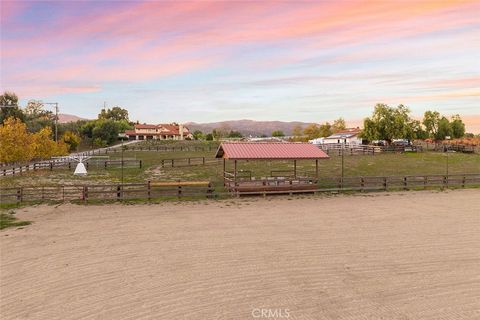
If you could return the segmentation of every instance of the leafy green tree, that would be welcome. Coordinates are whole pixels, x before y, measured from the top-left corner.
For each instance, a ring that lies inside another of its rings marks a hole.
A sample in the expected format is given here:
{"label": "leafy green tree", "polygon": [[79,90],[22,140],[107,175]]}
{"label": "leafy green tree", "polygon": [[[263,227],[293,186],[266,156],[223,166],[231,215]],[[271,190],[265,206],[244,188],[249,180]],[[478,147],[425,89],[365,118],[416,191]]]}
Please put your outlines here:
{"label": "leafy green tree", "polygon": [[4,92],[0,97],[0,105],[3,107],[0,107],[0,124],[4,122],[8,118],[13,117],[19,119],[23,122],[25,120],[25,116],[22,110],[18,105],[18,97],[15,93],[11,92]]}
{"label": "leafy green tree", "polygon": [[423,124],[428,135],[428,136],[433,138],[437,136],[439,125],[439,124],[441,117],[439,112],[435,111],[427,111],[424,113]]}
{"label": "leafy green tree", "polygon": [[395,108],[389,106],[385,104],[377,104],[375,108],[372,116],[364,120],[364,129],[362,132],[362,137],[370,141],[377,140],[385,140],[390,144],[393,139],[413,139],[415,136],[413,128],[413,120],[409,117],[410,110],[403,105],[400,105]]}
{"label": "leafy green tree", "polygon": [[346,124],[344,119],[342,118],[338,118],[336,121],[335,119],[331,128],[333,132],[336,132],[347,129],[346,128]]}
{"label": "leafy green tree", "polygon": [[129,120],[128,110],[122,108],[117,106],[116,106],[111,109],[102,109],[99,115],[98,114],[98,119],[105,119],[117,121],[121,121],[124,120],[128,122]]}
{"label": "leafy green tree", "polygon": [[98,137],[93,140],[93,145],[98,148],[101,148],[107,146],[107,142],[103,140],[99,137]]}
{"label": "leafy green tree", "polygon": [[205,135],[205,140],[209,141],[213,141],[214,139],[213,134],[211,133],[209,133]]}
{"label": "leafy green tree", "polygon": [[193,132],[193,136],[194,140],[203,140],[205,137],[202,131],[198,130],[196,130]]}
{"label": "leafy green tree", "polygon": [[458,139],[456,138],[463,138],[461,137],[465,136],[465,125],[459,115],[458,114],[453,116],[450,123],[451,131],[452,138]]}
{"label": "leafy green tree", "polygon": [[227,136],[228,135],[227,131],[223,128],[216,128],[212,130],[212,135],[214,140],[215,139],[217,141]]}
{"label": "leafy green tree", "polygon": [[95,121],[96,122],[94,127],[92,131],[92,138],[94,139],[99,138],[103,141],[108,145],[114,143],[118,138],[118,134],[125,131],[125,130],[131,128],[127,121],[124,120],[120,121],[116,121],[109,119],[100,119]]}
{"label": "leafy green tree", "polygon": [[283,131],[279,130],[276,130],[272,132],[271,135],[273,137],[284,137],[285,135]]}
{"label": "leafy green tree", "polygon": [[319,129],[320,133],[320,137],[327,137],[333,134],[332,125],[328,122],[325,123],[320,125]]}
{"label": "leafy green tree", "polygon": [[110,119],[98,119],[85,122],[82,126],[80,130],[82,135],[90,140],[94,144],[95,141],[101,140],[107,145],[111,144],[118,139],[118,134],[133,127],[125,120],[117,121]]}
{"label": "leafy green tree", "polygon": [[438,123],[438,127],[435,137],[434,135],[435,140],[443,140],[448,136],[452,137],[452,131],[449,120],[445,117],[441,117]]}
{"label": "leafy green tree", "polygon": [[300,137],[303,136],[303,129],[301,125],[295,125],[292,131],[292,135],[296,137]]}
{"label": "leafy green tree", "polygon": [[303,130],[303,134],[308,137],[309,141],[311,139],[314,139],[320,137],[320,127],[316,124],[310,124]]}
{"label": "leafy green tree", "polygon": [[38,132],[45,127],[50,127],[54,131],[54,124],[55,116],[52,111],[44,110],[43,107],[43,103],[39,101],[34,100],[30,100],[24,110],[25,118],[25,122],[30,132]]}
{"label": "leafy green tree", "polygon": [[238,131],[232,131],[234,130],[230,131],[227,137],[230,138],[241,138],[244,136]]}
{"label": "leafy green tree", "polygon": [[62,136],[62,141],[67,145],[70,152],[76,151],[78,146],[80,143],[81,139],[79,135],[74,133],[70,131],[66,131]]}
{"label": "leafy green tree", "polygon": [[412,120],[410,124],[411,130],[410,132],[409,130],[409,134],[407,139],[427,139],[428,137],[428,133],[424,129],[421,122],[418,120]]}

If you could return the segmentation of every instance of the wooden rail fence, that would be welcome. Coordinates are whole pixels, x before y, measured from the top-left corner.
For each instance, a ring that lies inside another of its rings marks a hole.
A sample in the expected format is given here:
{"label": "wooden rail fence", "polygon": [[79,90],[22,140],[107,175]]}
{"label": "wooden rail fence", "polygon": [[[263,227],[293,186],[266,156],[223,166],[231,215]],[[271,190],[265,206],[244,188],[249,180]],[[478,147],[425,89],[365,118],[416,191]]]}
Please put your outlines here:
{"label": "wooden rail fence", "polygon": [[345,155],[374,155],[382,153],[397,152],[395,153],[404,152],[420,152],[423,150],[421,146],[409,145],[411,146],[374,146],[370,145],[340,144],[321,144],[317,146],[329,155],[342,155],[342,153]]}
{"label": "wooden rail fence", "polygon": [[208,198],[214,196],[214,190],[210,182],[206,181],[174,182],[158,182],[148,181],[144,183],[140,183],[93,185],[61,185],[39,186],[26,186],[6,188],[0,188],[0,203],[16,203],[31,202],[54,201],[68,202],[69,201],[81,201],[86,202],[94,200],[124,200],[143,199],[147,200],[163,198],[201,197]]}
{"label": "wooden rail fence", "polygon": [[259,195],[328,192],[357,191],[385,191],[438,188],[455,188],[480,187],[480,173],[478,174],[426,175],[390,176],[339,177],[323,178],[317,180],[310,178],[279,178],[271,177],[265,180],[247,180],[246,177],[238,181],[234,181],[232,176],[227,181],[228,194],[225,189],[216,190],[209,181],[171,182],[159,182],[149,181],[142,183],[114,184],[106,184],[35,186],[24,186],[5,188],[0,188],[0,203],[14,203],[50,201],[74,201],[87,202],[91,200],[103,201],[139,199],[146,200],[169,198],[181,199],[186,197],[205,198],[211,198],[223,195],[237,196],[244,195]]}
{"label": "wooden rail fence", "polygon": [[[26,165],[8,168],[3,166],[0,170],[0,177],[21,174],[25,172],[46,169],[52,170],[58,168],[62,168],[75,169],[78,162],[72,161],[65,162],[57,161],[44,161],[42,162],[30,163]],[[95,165],[106,169],[112,166],[122,166],[122,160],[92,160],[84,162],[87,169],[91,166]],[[135,166],[142,168],[142,160],[132,160],[128,159],[123,161],[124,166],[130,167]]]}
{"label": "wooden rail fence", "polygon": [[[144,151],[165,152],[212,152],[217,150],[218,146],[143,146],[133,145],[125,147],[125,150],[132,151]],[[115,149],[111,149],[109,150],[105,150],[105,154],[110,153],[117,153],[122,151]]]}
{"label": "wooden rail fence", "polygon": [[207,165],[216,164],[220,163],[222,159],[213,158],[199,157],[190,157],[188,158],[184,158],[162,159],[161,162],[161,166],[162,168],[169,167],[185,167],[192,166]]}
{"label": "wooden rail fence", "polygon": [[480,174],[453,174],[449,175],[419,175],[397,176],[368,176],[346,177],[335,177],[321,178],[317,179],[313,177],[291,177],[287,176],[279,177],[274,176],[260,179],[233,179],[233,177],[225,177],[225,184],[226,188],[237,195],[260,195],[284,193],[337,191],[384,191],[437,188],[462,188],[480,186]]}

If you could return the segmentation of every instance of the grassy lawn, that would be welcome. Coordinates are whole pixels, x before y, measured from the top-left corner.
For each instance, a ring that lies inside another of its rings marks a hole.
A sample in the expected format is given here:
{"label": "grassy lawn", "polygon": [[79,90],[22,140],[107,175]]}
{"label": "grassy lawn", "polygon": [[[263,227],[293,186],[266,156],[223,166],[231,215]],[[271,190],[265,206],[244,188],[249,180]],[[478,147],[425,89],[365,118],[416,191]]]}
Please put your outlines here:
{"label": "grassy lawn", "polygon": [[31,223],[30,221],[20,221],[14,216],[14,212],[12,211],[8,213],[0,213],[0,230],[5,229],[11,227],[20,227],[28,225],[32,224]]}
{"label": "grassy lawn", "polygon": [[[364,155],[344,156],[344,176],[379,176],[429,174],[446,174],[447,155],[443,153],[425,152],[419,153],[378,154],[374,156]],[[223,165],[220,161],[216,163],[203,166],[164,168],[159,167],[162,159],[194,157],[205,157],[210,159],[214,157],[214,152],[161,152],[133,151],[124,151],[124,159],[141,159],[143,163],[143,168],[124,168],[124,182],[142,182],[149,179],[162,181],[171,180],[208,180],[218,185],[222,185],[222,175]],[[102,165],[90,165],[88,177],[79,177],[73,176],[73,170],[64,169],[44,170],[25,173],[20,176],[6,177],[1,179],[2,186],[65,184],[104,183],[117,183],[121,181],[121,168],[113,167],[105,170]],[[480,173],[480,155],[476,154],[448,153],[449,174]],[[255,178],[270,176],[272,170],[293,170],[293,161],[239,161],[238,170],[249,170]],[[329,159],[319,161],[319,172],[321,177],[332,177],[341,175],[341,156],[333,156]],[[312,175],[315,168],[315,161],[297,161],[297,173],[304,176],[306,172]],[[120,159],[121,153],[109,154],[110,159]],[[229,161],[227,169],[233,170],[233,162]]]}

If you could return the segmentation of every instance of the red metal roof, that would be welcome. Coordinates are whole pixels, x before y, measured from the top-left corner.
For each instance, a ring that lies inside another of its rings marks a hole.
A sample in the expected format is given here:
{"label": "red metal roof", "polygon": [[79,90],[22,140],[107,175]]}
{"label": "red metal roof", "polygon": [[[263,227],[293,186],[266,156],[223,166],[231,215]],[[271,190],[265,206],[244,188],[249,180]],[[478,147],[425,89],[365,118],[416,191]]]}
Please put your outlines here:
{"label": "red metal roof", "polygon": [[320,159],[329,158],[329,156],[313,144],[303,143],[266,143],[239,142],[235,143],[222,143],[219,147],[216,154],[216,158],[235,159]]}

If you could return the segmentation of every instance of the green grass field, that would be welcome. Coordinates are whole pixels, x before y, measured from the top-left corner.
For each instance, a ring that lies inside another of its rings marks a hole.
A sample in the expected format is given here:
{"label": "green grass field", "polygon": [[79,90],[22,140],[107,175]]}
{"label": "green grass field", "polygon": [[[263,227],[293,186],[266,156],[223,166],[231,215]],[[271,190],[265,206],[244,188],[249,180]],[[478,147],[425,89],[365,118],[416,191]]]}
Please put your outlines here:
{"label": "green grass field", "polygon": [[[161,169],[160,164],[163,159],[194,157],[205,157],[210,159],[214,157],[214,152],[155,152],[126,150],[124,154],[124,159],[141,159],[143,163],[143,168],[123,168],[124,182],[142,182],[148,179],[158,181],[180,180],[184,181],[201,180],[208,180],[217,185],[222,185],[222,177],[223,165],[221,161],[203,166],[179,167],[168,167]],[[447,169],[447,157],[445,153],[424,152],[420,153],[407,153],[346,156],[344,158],[344,176],[383,176],[400,175],[445,174]],[[104,169],[102,165],[90,165],[88,177],[79,177],[73,176],[73,170],[63,169],[46,170],[24,173],[18,176],[5,177],[0,180],[3,186],[67,184],[98,183],[117,183],[121,181],[121,171],[120,167]],[[476,154],[448,153],[448,160],[449,174],[480,173],[480,155]],[[293,161],[240,161],[238,165],[239,170],[251,171],[252,176],[259,178],[269,176],[272,170],[293,170]],[[341,175],[341,156],[333,156],[329,159],[319,161],[319,171],[320,177],[333,177]],[[312,175],[315,168],[315,161],[297,161],[297,171],[299,175]],[[121,159],[121,153],[109,153],[110,159]],[[233,163],[229,162],[227,169],[233,170]]]}
{"label": "green grass field", "polygon": [[32,224],[31,223],[31,221],[21,221],[17,219],[14,215],[16,213],[13,211],[11,211],[7,213],[0,213],[0,230],[12,227],[21,227]]}

